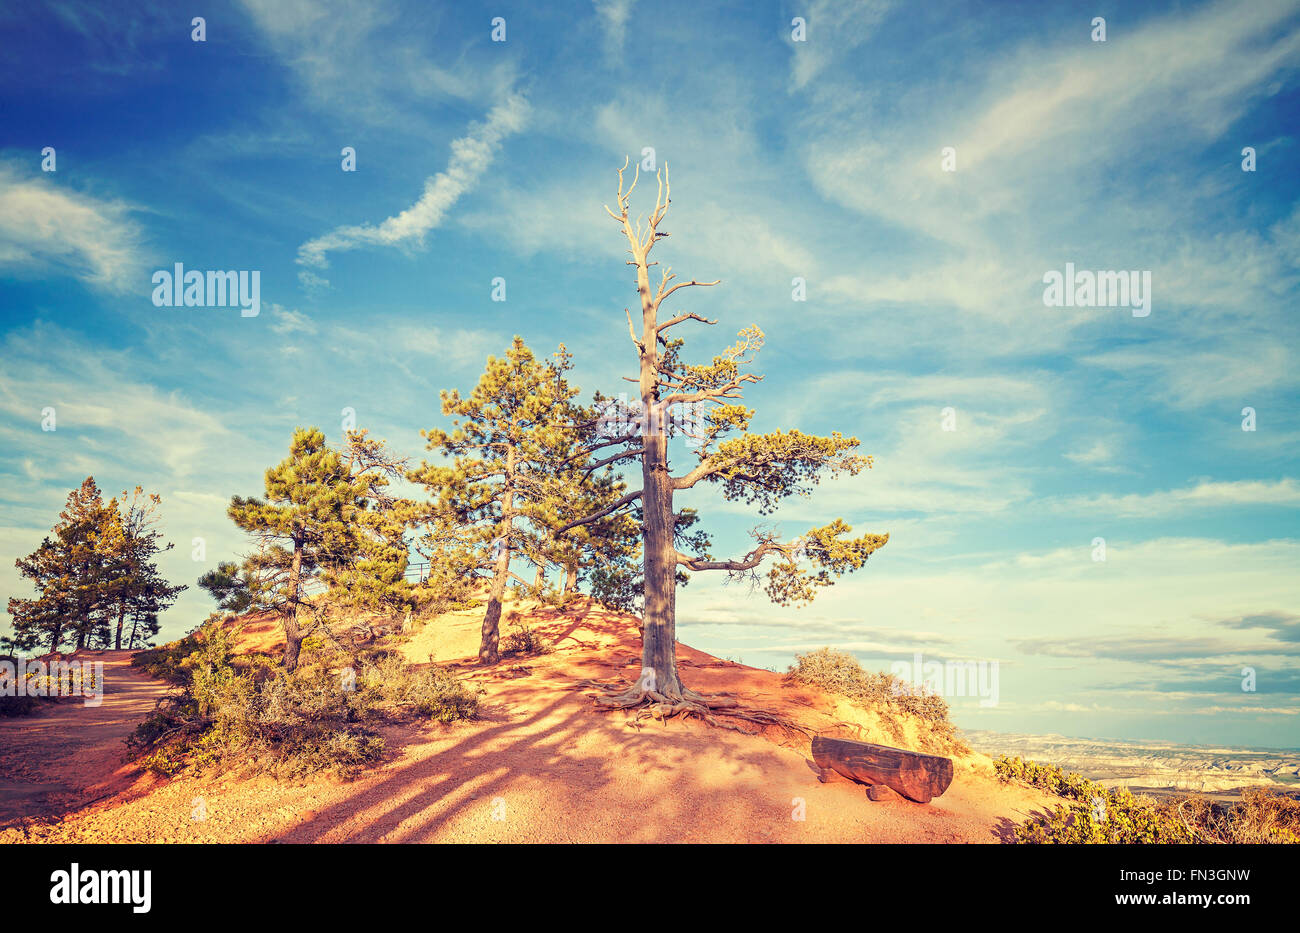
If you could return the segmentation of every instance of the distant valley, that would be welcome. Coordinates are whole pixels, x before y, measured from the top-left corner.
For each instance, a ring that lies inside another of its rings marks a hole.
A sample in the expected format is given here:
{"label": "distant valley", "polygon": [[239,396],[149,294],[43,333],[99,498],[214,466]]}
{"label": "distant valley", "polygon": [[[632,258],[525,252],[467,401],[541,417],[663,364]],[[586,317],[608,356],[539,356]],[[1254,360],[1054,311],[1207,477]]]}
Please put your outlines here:
{"label": "distant valley", "polygon": [[1126,786],[1137,792],[1157,794],[1201,792],[1215,797],[1235,798],[1243,788],[1263,785],[1300,794],[1300,750],[1235,748],[1230,746],[1197,746],[1157,742],[1117,741],[1067,737],[1055,734],[1039,735],[1008,734],[985,731],[971,731],[964,733],[974,748],[990,756],[1007,755],[1059,766],[1111,787]]}

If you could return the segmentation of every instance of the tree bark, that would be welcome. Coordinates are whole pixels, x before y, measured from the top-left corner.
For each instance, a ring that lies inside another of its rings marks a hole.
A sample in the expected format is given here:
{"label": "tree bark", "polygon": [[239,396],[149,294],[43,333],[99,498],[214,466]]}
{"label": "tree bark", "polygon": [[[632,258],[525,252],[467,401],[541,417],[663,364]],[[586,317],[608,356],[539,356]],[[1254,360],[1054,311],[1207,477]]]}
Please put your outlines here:
{"label": "tree bark", "polygon": [[577,570],[576,564],[566,568],[566,576],[563,589],[563,595],[567,596],[571,594],[576,594]]}
{"label": "tree bark", "polygon": [[538,566],[537,569],[534,584],[535,587],[540,588],[543,584],[545,580],[545,566]]}
{"label": "tree bark", "polygon": [[658,344],[656,333],[657,305],[651,294],[646,253],[644,249],[633,249],[643,316],[639,382],[644,449],[642,456],[643,488],[644,579],[645,599],[642,633],[642,668],[639,685],[649,689],[648,672],[653,672],[653,690],[671,697],[681,697],[682,689],[676,662],[675,607],[677,555],[674,536],[673,485],[667,462],[667,436],[658,409],[659,399]]}
{"label": "tree bark", "polygon": [[646,439],[647,452],[643,459],[644,572],[645,598],[642,634],[643,644],[641,682],[646,687],[647,670],[653,671],[654,680],[653,689],[668,696],[681,696],[682,688],[676,662],[675,635],[676,551],[673,532],[674,517],[672,501],[673,493],[666,463],[666,438],[661,434]]}
{"label": "tree bark", "polygon": [[486,611],[481,630],[481,642],[478,656],[480,663],[487,665],[496,664],[499,660],[499,624],[502,611],[502,601],[509,572],[510,550],[507,544],[501,551],[496,563]]}
{"label": "tree bark", "polygon": [[116,629],[115,645],[115,649],[120,650],[122,646],[122,637],[126,607],[125,600],[119,606],[119,612]]}
{"label": "tree bark", "polygon": [[514,515],[513,506],[514,497],[513,478],[515,463],[515,449],[512,443],[507,450],[506,478],[502,502],[502,514],[497,541],[501,543],[501,551],[497,557],[485,616],[482,624],[479,657],[480,664],[491,665],[499,662],[499,625],[502,609],[502,601],[507,581],[511,556],[511,535]]}
{"label": "tree bark", "polygon": [[298,662],[303,638],[297,619],[299,603],[302,567],[303,543],[301,539],[295,538],[293,555],[288,584],[289,602],[283,621],[286,639],[286,646],[284,656],[284,664],[287,671],[295,670]]}

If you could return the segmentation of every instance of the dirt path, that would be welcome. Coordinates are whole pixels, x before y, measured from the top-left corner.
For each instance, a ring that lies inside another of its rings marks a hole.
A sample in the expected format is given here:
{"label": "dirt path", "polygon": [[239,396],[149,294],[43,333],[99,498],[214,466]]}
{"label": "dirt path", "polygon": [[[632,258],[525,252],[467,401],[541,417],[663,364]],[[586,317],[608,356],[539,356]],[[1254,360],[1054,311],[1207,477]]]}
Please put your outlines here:
{"label": "dirt path", "polygon": [[131,667],[129,651],[82,652],[79,658],[103,663],[104,693],[101,705],[89,706],[79,699],[62,699],[31,716],[0,719],[0,827],[25,817],[51,817],[68,811],[100,796],[124,789],[137,776],[133,768],[123,765],[124,739],[171,688]]}

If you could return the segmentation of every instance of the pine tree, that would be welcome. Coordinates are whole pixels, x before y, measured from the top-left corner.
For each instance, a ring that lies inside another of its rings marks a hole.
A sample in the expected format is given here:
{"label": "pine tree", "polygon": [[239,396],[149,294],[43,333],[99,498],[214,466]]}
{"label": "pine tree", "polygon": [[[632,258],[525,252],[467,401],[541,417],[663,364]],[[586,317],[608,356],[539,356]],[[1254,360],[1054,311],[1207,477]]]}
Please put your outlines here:
{"label": "pine tree", "polygon": [[135,637],[149,637],[158,631],[158,615],[172,605],[186,586],[169,584],[161,575],[155,561],[156,555],[171,549],[173,544],[161,544],[161,534],[154,528],[158,521],[161,498],[156,494],[146,495],[138,485],[131,493],[124,492],[108,504],[107,529],[101,540],[106,556],[106,577],[105,588],[109,613],[114,616],[113,646],[121,650],[126,619],[131,617],[136,635],[128,639],[128,647],[132,647]]}
{"label": "pine tree", "polygon": [[45,569],[53,552],[43,546],[38,551],[17,562],[22,575],[32,579],[42,594],[34,599],[11,597],[7,605],[14,633],[9,640],[11,647],[18,652],[36,651],[43,643],[47,652],[57,651],[63,640],[69,615],[68,603],[55,583],[58,574]]}
{"label": "pine tree", "polygon": [[[594,598],[611,606],[628,609],[640,553],[639,528],[630,514],[611,514],[598,521],[579,526],[562,535],[556,532],[575,519],[601,510],[626,493],[626,486],[613,475],[610,467],[599,463],[589,463],[576,442],[569,457],[543,465],[546,477],[537,511],[539,523],[545,530],[538,543],[538,551],[547,563],[558,568],[564,574],[560,595],[565,602],[577,595],[580,580],[587,583]],[[593,410],[575,411],[580,424],[593,424]]]}
{"label": "pine tree", "polygon": [[[755,547],[734,560],[713,560],[701,535],[684,542],[674,501],[676,494],[705,482],[719,485],[726,499],[756,506],[760,515],[769,515],[790,495],[806,495],[823,476],[841,474],[854,475],[871,466],[871,458],[855,454],[859,440],[842,436],[818,437],[794,430],[757,435],[747,433],[753,412],[740,403],[744,386],[761,378],[745,371],[764,342],[761,330],[752,326],[740,331],[738,341],[707,364],[691,366],[680,357],[684,341],[667,335],[670,329],[688,322],[717,323],[691,311],[661,320],[661,306],[681,289],[719,284],[692,280],[672,284],[676,276],[666,267],[656,288],[651,287],[649,254],[668,232],[659,230],[671,200],[666,166],[659,180],[655,206],[644,225],[629,216],[630,198],[640,172],[624,191],[624,170],[619,171],[618,212],[606,208],[626,239],[635,269],[640,332],[627,311],[629,333],[637,355],[639,396],[623,423],[585,448],[585,454],[616,448],[599,462],[613,464],[640,461],[642,487],[569,524],[567,530],[602,520],[621,510],[638,509],[643,545],[642,674],[631,690],[599,699],[603,706],[626,709],[650,703],[660,714],[692,712],[710,718],[710,710],[735,706],[733,699],[705,697],[683,686],[676,663],[675,598],[679,572],[724,571],[735,577],[758,580],[754,572],[768,557],[775,558],[764,583],[769,597],[779,604],[806,603],[835,577],[862,567],[870,554],[888,542],[888,534],[847,538],[851,528],[839,518],[790,542],[770,530],[754,528]],[[669,439],[682,436],[693,450],[696,466],[677,476],[670,472]]]}
{"label": "pine tree", "polygon": [[467,600],[473,595],[473,582],[483,565],[476,529],[465,527],[454,516],[439,511],[437,502],[425,504],[412,523],[424,529],[414,542],[414,550],[427,561],[428,568],[415,588],[415,597],[419,603],[441,611],[447,607]]}
{"label": "pine tree", "polygon": [[571,358],[562,345],[552,361],[540,362],[517,335],[503,358],[489,357],[484,374],[470,394],[464,397],[455,389],[442,392],[442,413],[454,416],[454,431],[431,429],[422,432],[429,450],[439,451],[451,459],[451,464],[422,463],[408,478],[427,487],[435,498],[426,518],[446,526],[460,524],[462,546],[469,548],[475,566],[488,569],[490,581],[479,650],[480,663],[493,664],[499,660],[499,622],[513,555],[522,552],[542,561],[546,500],[553,492],[547,466],[565,459],[574,442],[572,398],[576,395],[564,376],[571,367]]}
{"label": "pine tree", "polygon": [[388,459],[381,442],[367,441],[364,432],[349,432],[347,448],[343,454],[327,446],[323,433],[317,428],[298,428],[293,436],[288,457],[265,473],[265,498],[233,496],[227,513],[237,525],[257,538],[262,548],[248,560],[270,605],[279,612],[286,640],[284,663],[288,671],[297,668],[302,642],[322,621],[317,601],[309,597],[308,588],[331,590],[358,598],[373,598],[399,588],[405,569],[405,549],[387,550],[401,535],[393,536],[394,502],[384,491],[389,477],[400,471],[400,462]]}
{"label": "pine tree", "polygon": [[112,536],[116,512],[105,505],[94,477],[88,477],[68,498],[59,522],[33,553],[15,562],[20,574],[34,582],[39,592],[35,599],[10,598],[8,606],[13,622],[15,643],[23,650],[31,650],[44,643],[52,653],[67,640],[78,650],[99,638],[106,638],[108,630],[106,612],[110,599],[110,555],[107,541]]}
{"label": "pine tree", "polygon": [[202,575],[197,582],[217,603],[219,610],[240,614],[267,607],[262,604],[257,569],[253,562],[220,561],[216,568]]}
{"label": "pine tree", "polygon": [[411,608],[415,597],[414,588],[405,578],[410,554],[405,535],[416,516],[417,506],[412,500],[391,495],[387,489],[393,480],[403,478],[408,467],[408,458],[399,458],[389,452],[383,442],[370,439],[366,430],[348,431],[344,455],[347,469],[361,491],[362,508],[355,516],[356,549],[351,560],[336,565],[326,574],[331,606],[340,609],[355,609],[395,616]]}
{"label": "pine tree", "polygon": [[[168,584],[155,564],[155,556],[173,546],[161,544],[161,535],[154,529],[161,500],[157,495],[145,495],[141,487],[105,503],[93,477],[89,477],[69,496],[59,522],[34,553],[16,562],[21,574],[34,581],[41,594],[35,599],[10,599],[9,610],[14,619],[15,645],[26,651],[45,643],[54,652],[67,640],[76,648],[122,648],[125,623],[129,619],[136,637],[147,638],[158,631],[158,614],[170,606],[185,587]],[[135,638],[127,638],[126,647],[134,647]]]}

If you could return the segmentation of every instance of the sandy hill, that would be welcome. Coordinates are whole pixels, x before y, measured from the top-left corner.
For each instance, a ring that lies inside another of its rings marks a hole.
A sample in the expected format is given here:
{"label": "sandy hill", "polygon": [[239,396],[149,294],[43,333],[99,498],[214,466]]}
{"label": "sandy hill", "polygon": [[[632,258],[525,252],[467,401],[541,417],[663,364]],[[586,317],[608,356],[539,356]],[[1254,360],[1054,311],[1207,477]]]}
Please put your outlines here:
{"label": "sandy hill", "polygon": [[[168,689],[132,671],[116,656],[106,668],[107,696],[97,709],[64,702],[35,718],[0,722],[0,779],[20,788],[6,811],[1,788],[0,841],[353,842],[996,842],[1006,840],[1013,825],[1048,808],[1050,799],[1036,791],[997,783],[987,757],[974,753],[957,758],[953,785],[926,806],[898,798],[872,803],[858,784],[818,782],[806,740],[775,730],[748,736],[689,720],[633,722],[626,714],[598,711],[576,682],[634,679],[640,667],[636,621],[585,601],[565,613],[524,605],[514,606],[552,650],[483,670],[474,664],[482,610],[445,614],[414,632],[401,647],[411,664],[445,663],[485,691],[479,720],[447,726],[427,723],[393,725],[383,731],[391,754],[383,764],[350,783],[324,776],[294,782],[230,773],[165,781],[121,763],[121,741],[150,699]],[[874,716],[817,690],[790,688],[779,674],[735,664],[679,644],[679,664],[686,683],[701,692],[729,692],[750,706],[772,710],[818,732],[922,749],[924,728],[909,723],[901,741]],[[245,646],[266,651],[278,642],[270,619],[244,627]],[[7,750],[25,745],[45,748],[45,767],[21,770]],[[93,750],[66,748],[84,724],[98,729]],[[43,781],[60,786],[43,797],[31,790]]]}

